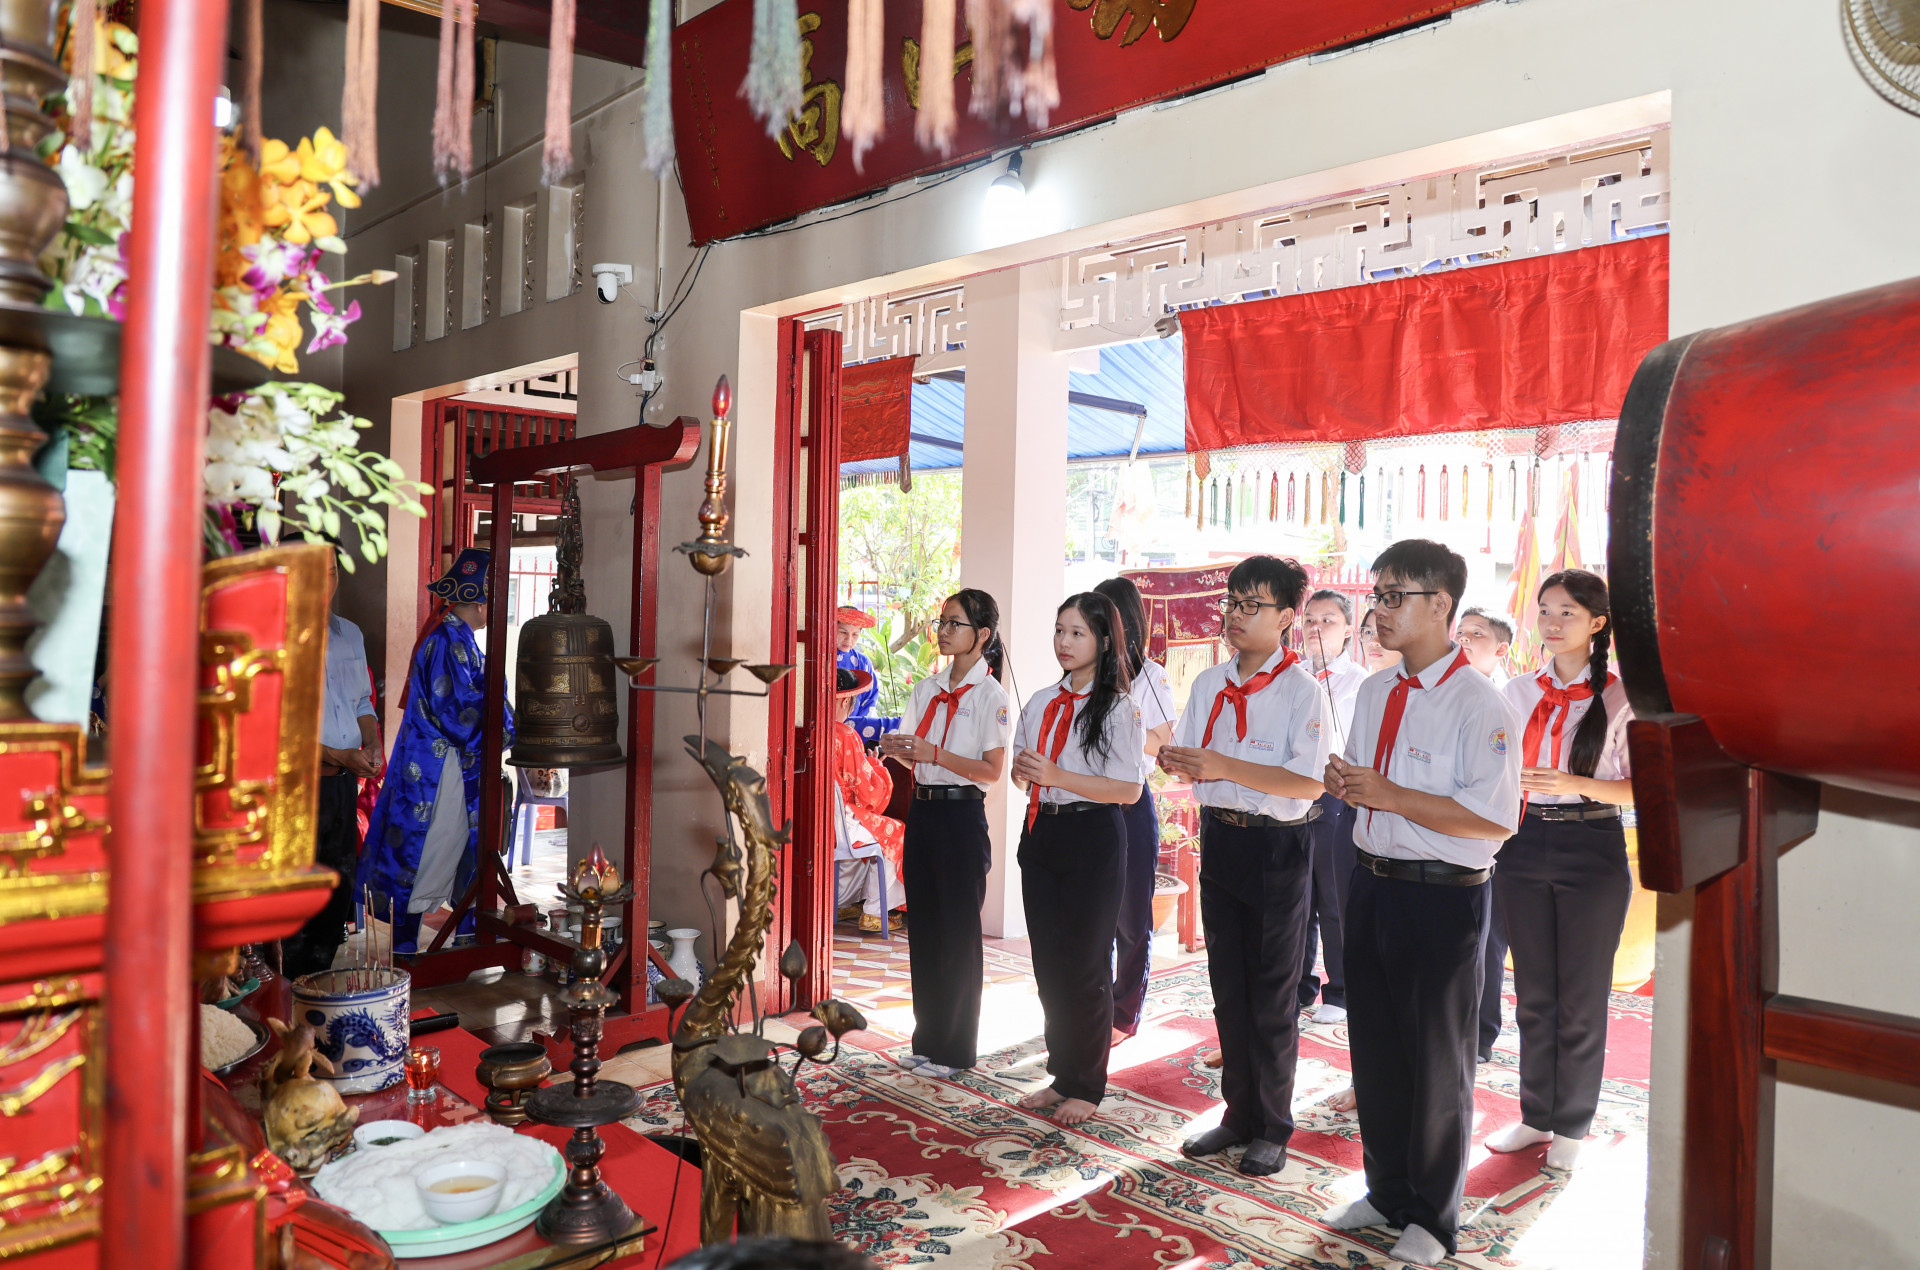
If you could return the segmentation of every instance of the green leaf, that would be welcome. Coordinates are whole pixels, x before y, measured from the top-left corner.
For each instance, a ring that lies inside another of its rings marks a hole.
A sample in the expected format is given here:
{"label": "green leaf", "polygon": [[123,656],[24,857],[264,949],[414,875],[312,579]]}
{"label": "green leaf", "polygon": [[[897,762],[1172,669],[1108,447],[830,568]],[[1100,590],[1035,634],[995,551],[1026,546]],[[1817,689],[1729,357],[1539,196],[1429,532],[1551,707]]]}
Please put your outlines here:
{"label": "green leaf", "polygon": [[66,235],[80,242],[98,246],[110,246],[116,241],[112,236],[94,227],[75,220],[68,220],[64,228]]}

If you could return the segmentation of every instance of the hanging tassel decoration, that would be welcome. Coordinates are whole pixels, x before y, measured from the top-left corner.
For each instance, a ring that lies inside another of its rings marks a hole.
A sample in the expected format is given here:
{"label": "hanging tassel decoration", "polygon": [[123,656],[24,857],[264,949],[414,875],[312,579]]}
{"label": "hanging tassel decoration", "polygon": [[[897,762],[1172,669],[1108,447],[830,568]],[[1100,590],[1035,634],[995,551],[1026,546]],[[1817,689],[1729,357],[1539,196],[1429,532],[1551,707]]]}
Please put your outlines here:
{"label": "hanging tassel decoration", "polygon": [[553,0],[551,15],[543,160],[543,179],[549,186],[564,177],[572,165],[571,134],[571,112],[573,89],[573,55],[575,28],[575,0]]}
{"label": "hanging tassel decoration", "polygon": [[863,157],[884,131],[884,111],[881,87],[884,50],[884,0],[849,0],[849,16],[846,88],[842,106],[842,132],[851,142],[853,162],[857,173],[863,171]]}
{"label": "hanging tassel decoration", "polygon": [[770,138],[777,138],[799,111],[803,99],[797,0],[754,0],[753,25],[748,72],[739,93],[746,98],[754,115],[762,120]]}
{"label": "hanging tassel decoration", "polygon": [[349,0],[346,35],[346,59],[342,109],[342,140],[347,149],[351,170],[365,189],[380,183],[377,140],[378,46],[380,0]]}
{"label": "hanging tassel decoration", "polygon": [[967,0],[966,12],[969,35],[973,45],[972,84],[969,113],[980,119],[997,120],[1005,117],[1007,74],[1014,42],[1009,0]]}
{"label": "hanging tassel decoration", "polygon": [[672,0],[651,0],[645,57],[645,79],[642,94],[642,128],[646,151],[645,165],[657,180],[665,180],[674,167],[675,157],[671,96],[671,75],[673,11]]}
{"label": "hanging tassel decoration", "polygon": [[1048,126],[1051,110],[1059,105],[1060,97],[1054,55],[1052,11],[1051,0],[1011,0],[1011,18],[1026,29],[1018,35],[1025,45],[1025,57],[1008,73],[1007,88],[1011,114],[1024,117],[1036,128],[1043,129]]}
{"label": "hanging tassel decoration", "polygon": [[[69,36],[71,44],[71,65],[68,98],[70,116],[69,140],[83,155],[91,151],[98,20],[95,0],[73,0],[69,22]],[[4,114],[0,113],[0,124],[4,124]],[[0,112],[5,107],[0,100]]]}
{"label": "hanging tassel decoration", "polygon": [[262,0],[242,0],[241,98],[238,104],[240,129],[240,147],[255,165],[259,164],[262,145],[261,102],[261,88],[264,51]]}
{"label": "hanging tassel decoration", "polygon": [[[937,150],[944,156],[950,152],[957,124],[954,101],[953,78],[955,19],[955,0],[924,0],[919,77],[919,108],[915,129],[917,141],[923,150]],[[977,76],[979,60],[976,54],[975,64]]]}
{"label": "hanging tassel decoration", "polygon": [[435,174],[444,185],[457,175],[464,180],[472,170],[471,108],[474,88],[473,36],[474,0],[443,0],[438,55],[436,105],[433,127],[433,158]]}

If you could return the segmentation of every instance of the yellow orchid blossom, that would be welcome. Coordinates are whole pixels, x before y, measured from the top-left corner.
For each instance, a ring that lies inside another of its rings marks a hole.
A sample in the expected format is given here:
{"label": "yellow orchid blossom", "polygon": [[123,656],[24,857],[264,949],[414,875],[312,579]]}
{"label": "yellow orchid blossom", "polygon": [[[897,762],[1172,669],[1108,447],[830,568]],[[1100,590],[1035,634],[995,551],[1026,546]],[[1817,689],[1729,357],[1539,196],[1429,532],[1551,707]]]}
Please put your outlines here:
{"label": "yellow orchid blossom", "polygon": [[278,185],[289,185],[301,178],[301,159],[283,142],[275,138],[263,141],[259,173],[263,179]]}
{"label": "yellow orchid blossom", "polygon": [[348,150],[344,143],[335,138],[327,127],[321,126],[311,139],[301,139],[297,153],[301,164],[300,176],[316,185],[329,185],[343,207],[356,208],[362,204],[360,198],[352,187],[356,179],[347,174]]}

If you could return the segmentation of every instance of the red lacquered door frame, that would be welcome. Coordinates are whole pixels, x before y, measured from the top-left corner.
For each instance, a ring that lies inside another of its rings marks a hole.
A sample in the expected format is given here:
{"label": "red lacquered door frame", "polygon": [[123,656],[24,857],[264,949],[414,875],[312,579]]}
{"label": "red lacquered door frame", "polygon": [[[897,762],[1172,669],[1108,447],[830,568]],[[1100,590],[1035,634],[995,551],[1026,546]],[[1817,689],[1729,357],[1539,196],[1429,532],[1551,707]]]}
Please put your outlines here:
{"label": "red lacquered door frame", "polygon": [[111,688],[108,920],[104,967],[106,1101],[100,1264],[174,1270],[185,1265],[189,1082],[196,1057],[190,962],[193,914],[193,815],[201,541],[201,471],[210,386],[209,322],[217,209],[213,101],[227,61],[226,0],[143,0],[139,17],[143,72],[136,102],[136,183],[129,246],[128,313],[123,344],[110,650]]}
{"label": "red lacquered door frame", "polygon": [[[797,319],[782,319],[778,327],[774,440],[772,457],[770,662],[797,661],[799,625],[793,572],[799,553],[798,515],[802,502],[796,495],[796,473],[805,472],[800,436],[805,403],[802,367],[805,331]],[[794,806],[796,714],[795,685],[799,676],[787,676],[770,687],[768,699],[767,782],[771,820],[775,825],[791,822]],[[788,853],[765,944],[776,956],[791,940],[795,882],[792,853]],[[788,1008],[785,983],[770,973],[755,980],[761,1011],[778,1014]]]}

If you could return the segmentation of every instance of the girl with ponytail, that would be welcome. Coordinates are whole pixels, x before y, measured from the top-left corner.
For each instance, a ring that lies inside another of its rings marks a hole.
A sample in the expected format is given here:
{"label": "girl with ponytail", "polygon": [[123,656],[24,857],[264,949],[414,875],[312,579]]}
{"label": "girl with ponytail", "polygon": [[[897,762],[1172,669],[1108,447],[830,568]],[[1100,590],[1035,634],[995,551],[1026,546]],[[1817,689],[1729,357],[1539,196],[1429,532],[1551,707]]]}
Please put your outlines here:
{"label": "girl with ponytail", "polygon": [[1488,1148],[1504,1153],[1548,1142],[1548,1167],[1573,1168],[1596,1110],[1604,1063],[1612,969],[1633,888],[1620,812],[1633,801],[1625,730],[1631,715],[1624,687],[1609,668],[1610,606],[1605,580],[1586,570],[1566,570],[1546,577],[1538,593],[1537,630],[1552,659],[1538,673],[1514,678],[1502,689],[1523,730],[1519,740],[1525,808],[1519,832],[1500,849],[1493,884],[1507,923],[1518,1006],[1522,1121],[1488,1138]]}
{"label": "girl with ponytail", "polygon": [[983,975],[982,911],[991,851],[984,806],[985,793],[1002,775],[1010,726],[1009,699],[1001,685],[1005,656],[998,630],[998,604],[984,591],[966,588],[947,599],[933,624],[941,653],[951,664],[916,683],[900,731],[881,737],[881,756],[914,770],[915,789],[904,832],[903,877],[912,929],[909,947],[915,1027],[909,1053],[896,1061],[903,1067],[942,1077],[975,1064]]}
{"label": "girl with ponytail", "polygon": [[1145,727],[1131,695],[1123,619],[1107,595],[1087,592],[1071,596],[1057,611],[1052,644],[1064,677],[1026,702],[1013,740],[1013,780],[1029,794],[1017,855],[1036,984],[1043,1008],[1051,1085],[1020,1100],[1024,1109],[1049,1112],[1062,1124],[1078,1124],[1093,1116],[1106,1091],[1113,1008],[1110,964],[1125,875],[1127,832],[1122,810],[1139,802],[1148,768]]}

